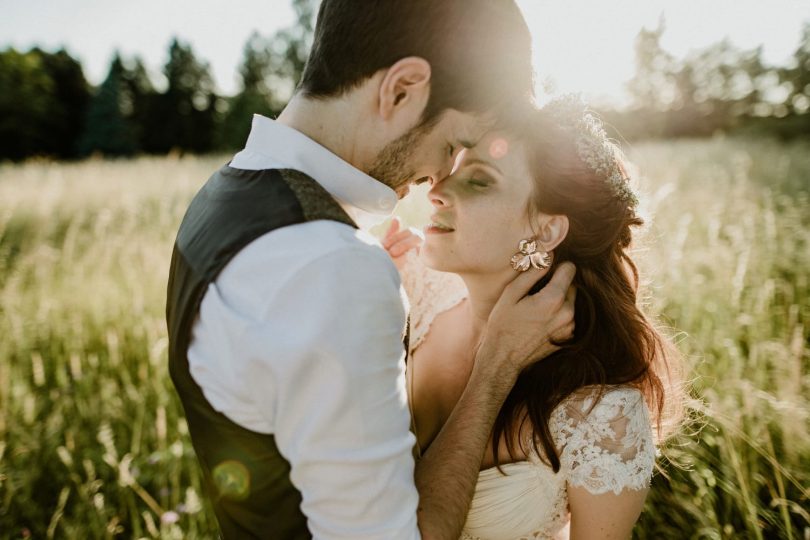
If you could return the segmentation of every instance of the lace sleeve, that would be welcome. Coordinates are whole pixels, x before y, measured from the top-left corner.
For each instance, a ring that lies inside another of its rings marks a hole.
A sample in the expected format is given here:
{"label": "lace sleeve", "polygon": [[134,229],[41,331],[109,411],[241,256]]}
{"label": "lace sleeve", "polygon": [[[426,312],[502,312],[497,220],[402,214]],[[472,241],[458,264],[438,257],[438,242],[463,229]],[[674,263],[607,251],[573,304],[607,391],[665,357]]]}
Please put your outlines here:
{"label": "lace sleeve", "polygon": [[655,450],[647,407],[641,392],[636,389],[623,387],[607,390],[595,406],[596,390],[586,397],[570,398],[555,411],[554,419],[557,444],[561,451],[561,466],[569,485],[586,488],[589,492],[596,495],[611,492],[618,494],[624,489],[640,490],[649,486],[655,460]]}
{"label": "lace sleeve", "polygon": [[466,297],[467,293],[466,288],[461,278],[454,274],[436,271],[429,268],[423,263],[416,252],[413,250],[407,253],[404,267],[401,271],[402,284],[408,297],[411,309],[410,314],[410,336],[411,350],[416,349],[425,337],[434,318],[441,313],[453,307]]}

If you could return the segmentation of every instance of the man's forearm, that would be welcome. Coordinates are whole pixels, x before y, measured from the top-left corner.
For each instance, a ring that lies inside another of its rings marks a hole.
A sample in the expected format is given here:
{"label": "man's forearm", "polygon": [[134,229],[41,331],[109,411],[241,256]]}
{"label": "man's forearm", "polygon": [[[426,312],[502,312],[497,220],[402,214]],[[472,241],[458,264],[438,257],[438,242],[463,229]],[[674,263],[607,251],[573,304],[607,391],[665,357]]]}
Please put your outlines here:
{"label": "man's forearm", "polygon": [[517,376],[498,372],[497,363],[485,360],[477,362],[466,388],[443,428],[431,444],[429,450],[416,465],[415,480],[419,494],[418,521],[423,538],[431,540],[457,540],[462,530],[474,492],[485,450],[495,420]]}

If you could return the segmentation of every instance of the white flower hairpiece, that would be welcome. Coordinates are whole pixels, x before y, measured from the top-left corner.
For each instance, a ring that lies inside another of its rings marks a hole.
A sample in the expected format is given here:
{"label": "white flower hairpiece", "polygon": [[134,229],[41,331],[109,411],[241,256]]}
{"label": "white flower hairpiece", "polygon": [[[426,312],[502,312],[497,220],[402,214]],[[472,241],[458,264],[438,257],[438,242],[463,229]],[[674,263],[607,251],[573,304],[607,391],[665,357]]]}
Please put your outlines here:
{"label": "white flower hairpiece", "polygon": [[630,186],[629,180],[622,171],[616,154],[617,148],[608,138],[601,121],[589,110],[587,105],[577,94],[567,94],[551,101],[543,108],[558,124],[560,128],[573,134],[578,154],[581,160],[598,175],[604,179],[618,198],[632,207],[636,207],[639,203],[638,198]]}

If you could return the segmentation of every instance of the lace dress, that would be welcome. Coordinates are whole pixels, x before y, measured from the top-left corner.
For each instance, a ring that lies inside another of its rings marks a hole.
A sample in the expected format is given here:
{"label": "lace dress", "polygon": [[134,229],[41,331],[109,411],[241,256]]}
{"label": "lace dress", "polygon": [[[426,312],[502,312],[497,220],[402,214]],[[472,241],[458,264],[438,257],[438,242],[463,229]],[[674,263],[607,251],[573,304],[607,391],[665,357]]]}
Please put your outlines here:
{"label": "lace dress", "polygon": [[[569,397],[554,410],[550,419],[551,434],[560,452],[561,468],[557,474],[537,455],[531,452],[527,460],[501,466],[504,475],[496,467],[481,471],[461,540],[492,540],[565,539],[570,518],[566,486],[583,487],[593,494],[619,493],[624,489],[640,490],[649,486],[655,459],[655,451],[648,410],[641,393],[634,388],[617,386],[606,389],[596,404],[597,389],[585,389]],[[411,343],[414,350],[423,340],[434,317],[459,303],[467,295],[463,282],[455,275],[432,271],[424,266],[415,253],[411,251],[402,272],[403,283],[411,303]]]}

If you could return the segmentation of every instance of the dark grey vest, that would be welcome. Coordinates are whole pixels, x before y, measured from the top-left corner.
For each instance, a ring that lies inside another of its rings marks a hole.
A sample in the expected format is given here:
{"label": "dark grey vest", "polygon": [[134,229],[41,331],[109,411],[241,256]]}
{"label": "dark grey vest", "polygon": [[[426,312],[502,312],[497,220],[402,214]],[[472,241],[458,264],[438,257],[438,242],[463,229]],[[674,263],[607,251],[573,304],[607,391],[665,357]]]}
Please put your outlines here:
{"label": "dark grey vest", "polygon": [[214,508],[223,538],[297,539],[312,538],[300,508],[301,496],[289,480],[290,465],[279,452],[273,436],[254,432],[241,427],[213,409],[190,374],[187,355],[192,327],[205,291],[231,259],[250,242],[275,229],[304,222],[325,219],[356,226],[334,199],[315,181],[299,172],[288,170],[245,171],[225,166],[212,176],[194,198],[182,222],[173,251],[167,294],[167,319],[169,334],[169,370],[185,411],[193,445],[202,468],[205,488]]}

